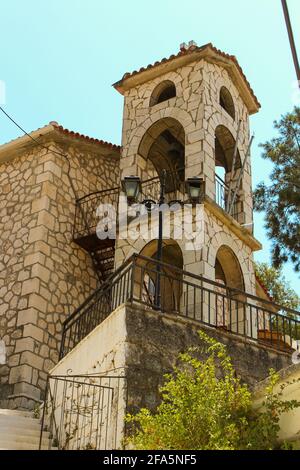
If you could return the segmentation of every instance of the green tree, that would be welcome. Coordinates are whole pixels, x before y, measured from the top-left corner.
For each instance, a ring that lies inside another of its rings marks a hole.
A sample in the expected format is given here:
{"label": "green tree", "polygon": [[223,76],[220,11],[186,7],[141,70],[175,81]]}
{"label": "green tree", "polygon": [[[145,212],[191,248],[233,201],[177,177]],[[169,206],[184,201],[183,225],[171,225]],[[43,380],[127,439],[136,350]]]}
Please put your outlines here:
{"label": "green tree", "polygon": [[266,263],[257,262],[255,265],[255,271],[258,277],[262,282],[275,302],[285,307],[297,310],[300,308],[300,298],[294,290],[290,286],[282,274],[281,270],[274,267],[270,266]]}
{"label": "green tree", "polygon": [[273,241],[272,252],[272,261],[274,266],[278,268],[283,263],[289,260],[293,263],[296,271],[300,271],[300,108],[295,107],[293,112],[287,114],[280,119],[279,122],[275,121],[274,126],[278,133],[277,137],[261,145],[263,149],[263,158],[270,160],[274,165],[273,169],[270,176],[271,183],[268,187],[264,182],[260,183],[254,193],[254,208],[259,211],[266,211],[265,219],[268,236]]}
{"label": "green tree", "polygon": [[279,428],[279,420],[281,413],[295,408],[300,405],[297,401],[282,401],[283,386],[278,394],[274,394],[274,387],[278,380],[278,376],[272,371],[266,393],[263,411],[254,411],[252,404],[252,397],[247,385],[241,383],[235,372],[225,346],[203,333],[199,332],[200,337],[204,345],[201,352],[206,354],[206,360],[200,361],[196,356],[200,349],[194,349],[180,356],[181,366],[174,369],[174,373],[166,376],[166,381],[161,390],[162,400],[155,413],[151,413],[148,409],[141,409],[137,416],[129,415],[126,419],[132,426],[130,434],[125,443],[130,447],[135,449],[172,450],[204,450],[273,449],[277,447],[277,439]]}

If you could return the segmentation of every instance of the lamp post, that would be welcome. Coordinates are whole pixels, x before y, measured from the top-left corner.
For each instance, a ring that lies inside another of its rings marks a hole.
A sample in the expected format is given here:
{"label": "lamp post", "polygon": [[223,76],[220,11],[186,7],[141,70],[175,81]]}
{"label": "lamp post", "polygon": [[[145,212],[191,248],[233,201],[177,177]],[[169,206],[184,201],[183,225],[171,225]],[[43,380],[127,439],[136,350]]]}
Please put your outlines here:
{"label": "lamp post", "polygon": [[[155,288],[154,309],[161,310],[161,267],[163,244],[163,212],[160,207],[165,203],[165,195],[167,171],[163,169],[160,176],[160,193],[158,202],[159,218],[158,231],[157,254],[156,258],[157,260],[157,267],[156,272],[157,272]],[[185,185],[188,196],[188,201],[194,204],[202,202],[205,191],[204,188],[204,179],[197,177],[187,178]],[[127,176],[122,181],[122,188],[129,202],[133,203],[137,201],[141,188],[141,182],[139,177],[135,176]],[[148,210],[151,210],[151,205],[154,201],[147,199],[142,202],[146,206]]]}
{"label": "lamp post", "polygon": [[166,174],[166,170],[164,169],[161,174],[160,185],[160,195],[158,203],[159,217],[158,237],[157,256],[157,274],[156,278],[155,299],[155,309],[160,310],[161,306],[161,267],[160,263],[162,260],[163,238],[163,212],[161,208],[165,201]]}

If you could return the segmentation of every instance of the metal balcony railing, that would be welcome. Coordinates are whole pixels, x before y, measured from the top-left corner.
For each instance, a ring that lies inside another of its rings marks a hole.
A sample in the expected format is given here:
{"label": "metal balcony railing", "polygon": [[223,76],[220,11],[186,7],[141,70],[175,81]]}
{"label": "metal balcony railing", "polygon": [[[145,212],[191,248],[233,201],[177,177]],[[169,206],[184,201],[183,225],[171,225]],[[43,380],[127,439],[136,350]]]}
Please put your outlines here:
{"label": "metal balcony railing", "polygon": [[91,193],[77,200],[76,199],[75,220],[73,232],[73,237],[75,240],[84,238],[96,232],[96,228],[99,221],[100,215],[98,211],[100,204],[104,207],[106,205],[111,205],[116,208],[118,207],[119,193],[119,187],[114,187],[116,188],[107,189]]}
{"label": "metal balcony railing", "polygon": [[[230,202],[233,198],[234,192],[233,190],[229,190],[229,186],[216,174],[215,175],[215,200],[218,205],[226,212],[228,212],[228,207],[227,209],[229,194],[230,192]],[[237,195],[233,206],[232,214],[231,214],[233,218],[237,219],[239,211],[239,199]]]}
{"label": "metal balcony railing", "polygon": [[[118,187],[115,188],[107,189],[91,193],[81,198],[76,201],[75,220],[73,232],[73,239],[77,241],[79,240],[86,239],[90,236],[95,234],[97,225],[101,218],[105,216],[106,207],[109,214],[109,206],[114,207],[116,216],[118,211],[118,207],[119,197],[121,189]],[[160,191],[160,178],[157,176],[142,182],[141,187],[141,191],[139,197],[139,202],[141,203],[145,200],[153,201],[153,202],[158,200]],[[183,201],[185,195],[183,182],[178,182],[175,189],[170,183],[167,183],[166,198],[166,203],[170,203],[179,200]]]}
{"label": "metal balcony railing", "polygon": [[[94,192],[81,198],[76,201],[76,207],[74,228],[73,235],[74,240],[84,239],[96,233],[96,228],[99,221],[104,215],[105,207],[114,206],[117,215],[120,190],[119,186],[112,188]],[[139,196],[139,202],[146,200],[158,201],[160,190],[160,178],[157,176],[142,182],[141,188],[141,192]],[[181,181],[177,181],[176,185],[167,181],[167,185],[165,197],[166,203],[170,203],[178,201],[184,202],[188,202],[185,192],[185,184]],[[227,204],[229,193],[229,188],[225,182],[217,175],[215,175],[215,202],[225,211],[227,211]],[[239,208],[239,199],[237,197],[233,207],[232,216],[237,219]],[[231,198],[233,195],[233,191],[231,191]]]}
{"label": "metal balcony railing", "polygon": [[231,333],[256,341],[263,342],[279,350],[289,351],[298,349],[297,342],[300,338],[300,313],[247,293],[224,285],[164,263],[139,255],[133,255],[127,261],[64,322],[60,358],[64,356],[70,351],[114,310],[122,304],[127,302],[136,303],[157,310],[155,291],[159,277],[161,294],[159,310],[168,313],[188,318],[201,324],[226,330]]}

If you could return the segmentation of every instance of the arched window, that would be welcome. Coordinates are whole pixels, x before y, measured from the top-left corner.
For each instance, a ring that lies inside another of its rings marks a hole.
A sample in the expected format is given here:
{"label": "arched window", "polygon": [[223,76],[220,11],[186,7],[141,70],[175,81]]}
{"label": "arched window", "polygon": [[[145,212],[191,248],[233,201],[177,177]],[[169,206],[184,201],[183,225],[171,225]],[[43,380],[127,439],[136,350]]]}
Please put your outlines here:
{"label": "arched window", "polygon": [[[162,261],[167,264],[161,267],[160,276],[160,291],[161,309],[166,312],[170,312],[179,311],[182,286],[181,282],[182,276],[176,269],[172,271],[172,266],[181,270],[183,269],[183,257],[181,249],[175,240],[171,239],[166,239],[163,244],[162,255]],[[134,292],[136,296],[142,300],[146,305],[151,306],[155,304],[155,297],[158,279],[157,268],[155,262],[157,258],[157,240],[152,240],[141,250],[140,254],[146,258],[138,260],[136,267]]]}
{"label": "arched window", "polygon": [[235,109],[233,100],[231,95],[227,88],[224,86],[222,86],[220,90],[220,104],[225,110],[232,118],[233,119],[235,119]]}
{"label": "arched window", "polygon": [[[216,299],[215,297],[216,319],[216,326],[227,329],[232,332],[245,334],[247,327],[247,320],[244,301],[245,299],[241,291],[245,291],[244,278],[240,264],[235,254],[232,249],[225,245],[222,245],[217,252],[215,262],[215,280],[219,285],[215,287]],[[228,291],[228,288],[237,289],[237,291]]]}
{"label": "arched window", "polygon": [[237,152],[235,164],[235,168],[232,168],[233,162],[234,150],[235,144],[235,140],[230,131],[223,125],[218,125],[215,130],[215,162],[216,166],[224,168],[225,172],[226,173],[230,172],[239,168],[241,168],[241,160],[239,150]]}
{"label": "arched window", "polygon": [[176,88],[173,82],[172,82],[168,80],[161,82],[154,90],[150,99],[150,107],[162,102],[166,101],[176,96]]}
{"label": "arched window", "polygon": [[216,257],[215,264],[215,281],[221,281],[229,287],[244,291],[244,280],[240,264],[235,254],[231,248],[223,244],[218,250]]}
{"label": "arched window", "polygon": [[[215,172],[216,176],[215,181],[216,187],[216,191],[215,195],[217,204],[227,211],[228,211],[233,194],[233,187],[229,192],[229,181],[231,180],[234,185],[238,177],[238,171],[241,167],[241,157],[238,149],[234,160],[235,140],[229,129],[222,125],[218,125],[215,130]],[[240,205],[235,198],[234,207],[234,218],[242,210]]]}
{"label": "arched window", "polygon": [[185,163],[185,134],[183,126],[178,121],[169,117],[157,120],[145,133],[140,142],[138,150],[138,154],[147,161],[151,161],[158,175],[161,175],[163,168],[168,172],[168,177],[166,183],[166,193],[173,199],[178,199],[175,191],[181,191],[184,184],[185,173],[184,169]]}

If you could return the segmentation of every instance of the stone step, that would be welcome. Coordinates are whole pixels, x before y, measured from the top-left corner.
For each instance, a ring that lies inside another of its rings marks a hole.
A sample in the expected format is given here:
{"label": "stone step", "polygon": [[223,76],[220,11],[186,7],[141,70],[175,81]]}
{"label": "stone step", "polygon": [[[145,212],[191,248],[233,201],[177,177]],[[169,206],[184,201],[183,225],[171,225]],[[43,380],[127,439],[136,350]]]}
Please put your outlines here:
{"label": "stone step", "polygon": [[0,415],[0,427],[8,426],[25,428],[32,429],[40,428],[40,422],[38,419],[22,417],[22,416]]}
{"label": "stone step", "polygon": [[[35,444],[21,443],[17,443],[10,441],[1,441],[0,444],[0,450],[38,450],[39,448],[39,441]],[[48,445],[42,445],[41,450],[56,450],[58,449],[53,447],[49,449]]]}
{"label": "stone step", "polygon": [[[22,436],[27,435],[25,436],[35,437],[39,439],[40,435],[40,428],[28,429],[5,425],[5,426],[0,425],[0,441],[8,434],[12,434],[12,433],[17,436]],[[48,439],[50,435],[50,433],[44,430],[43,435],[43,439],[44,437]]]}
{"label": "stone step", "polygon": [[[34,417],[33,413],[28,411],[14,410],[0,409],[0,450],[38,450],[39,448],[40,435],[41,427],[40,420]],[[43,431],[41,450],[51,449],[51,442],[49,439],[49,432]]]}
{"label": "stone step", "polygon": [[34,413],[29,411],[16,410],[6,409],[1,409],[0,407],[0,417],[1,415],[10,416],[23,417],[35,419],[34,417]]}
{"label": "stone step", "polygon": [[[15,434],[15,432],[11,430],[4,436],[0,436],[0,445],[2,445],[2,443],[7,441],[18,444],[21,443],[27,443],[31,445],[34,445],[39,443],[40,436],[39,434],[35,436]],[[43,445],[48,445],[49,441],[48,437],[44,436],[43,437],[42,441]]]}

